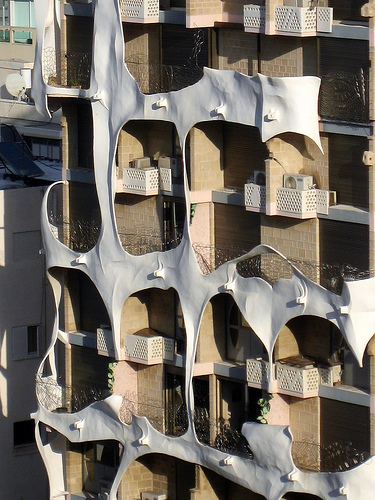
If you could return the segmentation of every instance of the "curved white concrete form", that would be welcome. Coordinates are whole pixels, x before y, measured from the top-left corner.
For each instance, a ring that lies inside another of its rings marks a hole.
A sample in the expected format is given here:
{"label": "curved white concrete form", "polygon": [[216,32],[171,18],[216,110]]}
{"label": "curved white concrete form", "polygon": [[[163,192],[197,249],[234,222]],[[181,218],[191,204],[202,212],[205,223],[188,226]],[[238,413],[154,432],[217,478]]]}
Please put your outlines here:
{"label": "curved white concrete form", "polygon": [[[43,79],[43,53],[52,0],[36,0],[36,13],[38,36],[32,95],[40,112],[48,115],[47,97],[79,97],[91,100],[94,130],[94,170],[102,223],[100,237],[95,247],[83,256],[62,244],[53,234],[48,219],[47,204],[52,185],[46,195],[42,210],[42,230],[48,268],[78,269],[90,278],[99,291],[110,317],[116,358],[120,359],[120,318],[123,304],[133,293],[153,288],[164,290],[174,287],[180,300],[186,328],[185,387],[189,427],[181,437],[168,437],[154,429],[145,417],[134,417],[131,424],[123,424],[119,418],[121,397],[114,395],[77,413],[57,413],[40,406],[35,414],[37,442],[49,476],[51,498],[63,498],[63,462],[50,444],[42,444],[39,432],[40,422],[76,443],[110,439],[118,441],[123,447],[120,466],[111,490],[110,499],[114,500],[122,476],[132,462],[143,455],[159,452],[201,465],[271,500],[279,500],[287,491],[308,492],[326,500],[370,498],[375,488],[375,464],[372,459],[352,470],[338,473],[308,473],[296,468],[291,455],[292,436],[287,427],[245,423],[242,431],[254,455],[253,460],[229,455],[199,442],[193,427],[194,404],[192,382],[200,324],[207,302],[217,294],[231,294],[248,323],[264,345],[270,360],[281,328],[292,318],[308,315],[327,319],[339,328],[357,360],[361,363],[367,345],[375,330],[375,310],[372,299],[375,291],[375,278],[346,284],[340,297],[314,283],[294,267],[292,279],[281,279],[272,286],[260,278],[242,278],[236,270],[236,263],[254,256],[277,251],[262,245],[240,258],[223,265],[209,275],[202,274],[196,261],[189,233],[188,215],[182,240],[177,248],[164,252],[156,252],[141,256],[133,256],[124,251],[117,234],[114,207],[115,155],[119,131],[130,119],[173,121],[183,146],[190,129],[198,122],[224,120],[258,127],[263,141],[287,131],[309,137],[320,147],[317,107],[319,79],[313,77],[293,78],[269,78],[262,75],[251,77],[235,72],[206,69],[201,80],[190,87],[166,94],[144,95],[124,65],[124,43],[118,3],[113,0],[98,0],[95,4],[93,55],[90,90],[49,87]],[[54,351],[56,342],[69,343],[68,333],[59,329],[58,311],[62,292],[61,285],[53,274],[49,274],[56,301],[56,318],[52,341],[38,374],[42,378],[44,363],[49,363],[53,379],[57,382]],[[186,214],[191,214],[187,176],[185,171]],[[269,392],[273,386],[273,371],[269,365]]]}

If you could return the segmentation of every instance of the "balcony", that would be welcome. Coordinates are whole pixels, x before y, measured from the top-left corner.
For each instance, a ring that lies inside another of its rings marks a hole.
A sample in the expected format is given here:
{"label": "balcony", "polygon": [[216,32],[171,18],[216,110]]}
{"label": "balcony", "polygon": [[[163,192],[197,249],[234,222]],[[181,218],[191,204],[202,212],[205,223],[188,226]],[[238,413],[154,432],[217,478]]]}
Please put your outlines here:
{"label": "balcony", "polygon": [[303,36],[315,36],[319,32],[332,32],[333,14],[333,9],[326,7],[313,7],[275,6],[275,31],[279,34],[283,34]]}
{"label": "balcony", "polygon": [[266,209],[266,186],[261,186],[253,183],[245,184],[245,206],[247,211],[265,213]]}
{"label": "balcony", "polygon": [[159,0],[120,0],[120,6],[121,18],[123,22],[142,23],[159,23]]}
{"label": "balcony", "polygon": [[265,29],[265,7],[256,5],[244,5],[244,26],[245,32],[254,33],[264,33]]}
{"label": "balcony", "polygon": [[168,360],[172,361],[174,357],[174,339],[167,338],[157,335],[150,329],[147,328],[135,334],[129,334],[125,335],[125,340],[124,359],[128,361],[139,363],[147,365],[161,364],[164,360]]}

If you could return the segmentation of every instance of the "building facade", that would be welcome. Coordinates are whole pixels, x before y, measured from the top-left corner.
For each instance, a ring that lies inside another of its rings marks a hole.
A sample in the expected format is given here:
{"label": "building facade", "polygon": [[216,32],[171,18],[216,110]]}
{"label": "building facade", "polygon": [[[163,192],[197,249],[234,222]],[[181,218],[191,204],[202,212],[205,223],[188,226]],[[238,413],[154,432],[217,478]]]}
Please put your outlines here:
{"label": "building facade", "polygon": [[54,2],[39,0],[36,4],[37,44],[32,96],[42,115],[62,105],[64,183],[51,186],[43,202],[42,223],[48,275],[54,293],[56,314],[51,343],[37,374],[36,438],[50,481],[50,498],[171,499],[370,499],[374,486],[374,349],[372,338],[375,331],[374,285],[374,79],[373,74],[374,4],[361,1],[264,0],[251,5],[241,1],[106,1],[61,3],[61,24]]}

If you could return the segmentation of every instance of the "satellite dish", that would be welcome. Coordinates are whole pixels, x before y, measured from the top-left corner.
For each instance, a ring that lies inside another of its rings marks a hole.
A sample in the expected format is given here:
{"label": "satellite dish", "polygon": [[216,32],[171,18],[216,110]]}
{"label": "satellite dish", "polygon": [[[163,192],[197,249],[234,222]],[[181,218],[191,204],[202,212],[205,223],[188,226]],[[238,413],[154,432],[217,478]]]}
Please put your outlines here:
{"label": "satellite dish", "polygon": [[7,91],[14,97],[20,98],[25,94],[26,88],[26,83],[24,79],[21,75],[17,73],[12,73],[14,74],[10,74],[6,77],[5,84]]}

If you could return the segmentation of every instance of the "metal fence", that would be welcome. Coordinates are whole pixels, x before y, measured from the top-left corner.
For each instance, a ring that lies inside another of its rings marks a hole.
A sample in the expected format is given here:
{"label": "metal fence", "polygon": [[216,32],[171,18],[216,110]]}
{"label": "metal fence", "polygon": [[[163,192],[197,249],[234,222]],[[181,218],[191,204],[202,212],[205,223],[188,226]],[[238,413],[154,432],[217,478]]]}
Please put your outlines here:
{"label": "metal fence", "polygon": [[57,383],[57,381],[50,377],[44,377],[36,376],[36,393],[40,404],[49,411],[64,412],[76,412],[85,408],[94,402],[102,400],[110,394],[108,390],[93,386],[87,386],[75,387]]}
{"label": "metal fence", "polygon": [[359,465],[369,458],[369,452],[360,451],[350,442],[335,442],[328,445],[323,445],[307,440],[300,442],[293,442],[292,451],[293,459],[297,467],[308,470],[326,472],[338,472],[351,469]]}
{"label": "metal fence", "polygon": [[203,75],[203,69],[198,66],[192,61],[181,66],[160,64],[158,61],[148,61],[146,56],[138,55],[127,57],[125,61],[129,71],[138,83],[140,88],[143,93],[148,94],[163,92],[177,91],[193,84],[200,80]]}
{"label": "metal fence", "polygon": [[45,48],[43,54],[43,76],[44,80],[48,85],[55,86],[59,86],[75,87],[87,89],[90,87],[90,79],[92,55],[91,52],[82,52],[68,53],[66,52],[56,53],[53,48]]}
{"label": "metal fence", "polygon": [[363,71],[357,74],[341,72],[325,75],[321,77],[321,86],[319,100],[319,112],[321,117],[324,118],[342,121],[363,123],[369,121],[369,79],[367,74]]}

